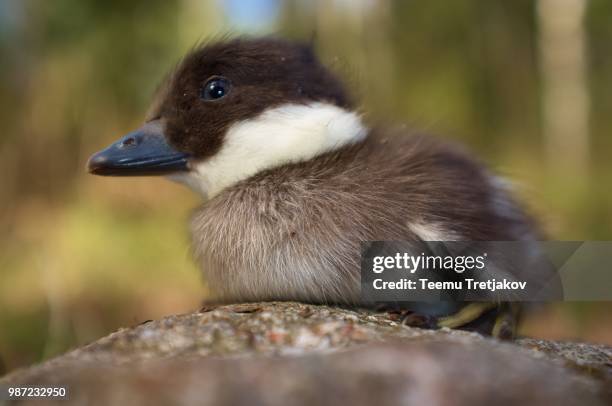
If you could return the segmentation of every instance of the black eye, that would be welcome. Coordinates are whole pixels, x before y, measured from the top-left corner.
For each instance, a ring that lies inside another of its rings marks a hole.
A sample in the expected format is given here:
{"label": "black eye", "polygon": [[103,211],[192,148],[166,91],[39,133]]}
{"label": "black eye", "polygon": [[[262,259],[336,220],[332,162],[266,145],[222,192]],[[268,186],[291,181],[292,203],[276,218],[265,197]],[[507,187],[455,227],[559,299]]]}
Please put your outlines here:
{"label": "black eye", "polygon": [[230,84],[228,80],[224,78],[220,77],[216,77],[209,80],[204,86],[201,91],[201,98],[205,100],[216,100],[221,98],[228,94],[230,89]]}

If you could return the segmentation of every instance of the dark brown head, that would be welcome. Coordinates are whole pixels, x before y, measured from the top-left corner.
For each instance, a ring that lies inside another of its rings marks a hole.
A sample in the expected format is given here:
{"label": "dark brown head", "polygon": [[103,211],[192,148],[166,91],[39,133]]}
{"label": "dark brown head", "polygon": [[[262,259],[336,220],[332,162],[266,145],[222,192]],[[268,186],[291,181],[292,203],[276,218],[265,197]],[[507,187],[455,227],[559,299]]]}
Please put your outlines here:
{"label": "dark brown head", "polygon": [[241,38],[200,46],[187,55],[162,86],[144,126],[92,157],[89,162],[89,172],[102,175],[193,175],[188,182],[193,187],[195,176],[198,190],[208,195],[213,194],[237,181],[275,165],[307,159],[347,143],[362,138],[365,134],[358,117],[350,111],[351,105],[341,83],[319,62],[309,46],[272,38],[256,39]]}
{"label": "dark brown head", "polygon": [[188,54],[170,80],[170,85],[158,110],[152,114],[165,122],[166,136],[172,145],[196,158],[204,158],[214,155],[222,145],[225,132],[231,124],[253,118],[265,110],[285,104],[305,104],[317,101],[349,109],[349,103],[341,83],[318,61],[310,46],[269,38],[255,40],[239,39],[201,47]]}

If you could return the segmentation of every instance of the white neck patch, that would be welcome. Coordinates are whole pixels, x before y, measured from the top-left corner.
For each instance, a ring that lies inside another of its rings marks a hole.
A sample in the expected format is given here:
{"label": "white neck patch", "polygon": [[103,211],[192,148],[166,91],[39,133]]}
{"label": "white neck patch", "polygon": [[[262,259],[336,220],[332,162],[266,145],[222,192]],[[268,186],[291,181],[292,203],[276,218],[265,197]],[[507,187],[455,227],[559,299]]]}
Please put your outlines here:
{"label": "white neck patch", "polygon": [[357,114],[329,104],[317,102],[305,105],[287,104],[265,111],[255,118],[236,123],[228,129],[222,147],[218,153],[202,162],[192,164],[192,170],[186,174],[172,175],[171,179],[185,184],[206,198],[212,198],[224,189],[261,171],[292,162],[304,161],[346,145],[355,143],[365,138],[367,130]]}

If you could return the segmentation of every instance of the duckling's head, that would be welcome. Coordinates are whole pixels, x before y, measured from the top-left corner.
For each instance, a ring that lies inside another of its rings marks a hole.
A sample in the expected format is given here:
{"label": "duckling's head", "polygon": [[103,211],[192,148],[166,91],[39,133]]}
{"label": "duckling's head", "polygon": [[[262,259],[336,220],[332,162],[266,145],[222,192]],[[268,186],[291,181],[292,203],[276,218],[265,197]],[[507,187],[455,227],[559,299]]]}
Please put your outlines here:
{"label": "duckling's head", "polygon": [[91,157],[87,166],[92,174],[117,176],[164,175],[187,184],[206,197],[212,197],[224,189],[261,171],[292,162],[304,161],[339,147],[360,141],[366,136],[367,131],[352,106],[340,81],[319,62],[309,46],[272,38],[256,39],[239,38],[200,46],[187,55],[161,86],[144,125]]}

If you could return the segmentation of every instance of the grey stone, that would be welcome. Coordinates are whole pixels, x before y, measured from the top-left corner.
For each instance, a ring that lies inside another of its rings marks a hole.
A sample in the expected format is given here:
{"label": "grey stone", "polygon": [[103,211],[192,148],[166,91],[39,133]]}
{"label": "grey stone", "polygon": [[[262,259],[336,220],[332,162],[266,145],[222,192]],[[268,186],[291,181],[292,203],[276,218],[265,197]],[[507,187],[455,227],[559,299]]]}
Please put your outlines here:
{"label": "grey stone", "polygon": [[400,324],[387,314],[289,302],[270,302],[211,307],[196,313],[172,316],[121,330],[88,345],[35,366],[14,372],[0,379],[0,385],[69,385],[70,400],[61,404],[204,405],[398,404],[417,405],[519,404],[598,405],[611,404],[612,350],[609,346],[522,339],[509,343],[457,330],[425,330]]}

